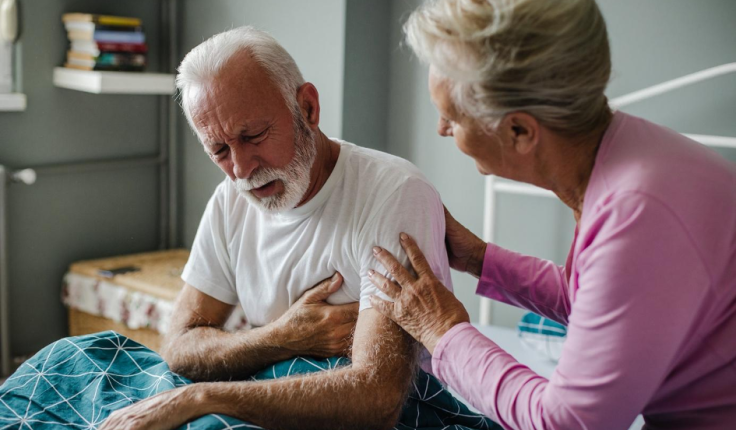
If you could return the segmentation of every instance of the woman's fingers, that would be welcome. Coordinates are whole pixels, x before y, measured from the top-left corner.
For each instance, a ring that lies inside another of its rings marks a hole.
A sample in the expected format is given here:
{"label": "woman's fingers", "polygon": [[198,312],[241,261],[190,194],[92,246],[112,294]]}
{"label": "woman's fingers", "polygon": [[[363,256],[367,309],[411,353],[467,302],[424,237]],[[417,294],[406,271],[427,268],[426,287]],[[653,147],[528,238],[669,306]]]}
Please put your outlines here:
{"label": "woman's fingers", "polygon": [[405,286],[412,282],[414,279],[407,269],[401,265],[397,259],[388,251],[380,247],[377,246],[373,248],[373,252],[376,259],[386,268],[388,272],[401,286]]}
{"label": "woman's fingers", "polygon": [[369,270],[368,274],[370,279],[372,283],[388,296],[395,300],[400,296],[401,292],[401,287],[397,285],[384,276],[377,272],[373,270]]}
{"label": "woman's fingers", "polygon": [[426,276],[430,276],[434,277],[434,274],[422,251],[420,249],[412,237],[405,233],[400,233],[400,240],[403,248],[407,254],[412,265],[419,278]]}

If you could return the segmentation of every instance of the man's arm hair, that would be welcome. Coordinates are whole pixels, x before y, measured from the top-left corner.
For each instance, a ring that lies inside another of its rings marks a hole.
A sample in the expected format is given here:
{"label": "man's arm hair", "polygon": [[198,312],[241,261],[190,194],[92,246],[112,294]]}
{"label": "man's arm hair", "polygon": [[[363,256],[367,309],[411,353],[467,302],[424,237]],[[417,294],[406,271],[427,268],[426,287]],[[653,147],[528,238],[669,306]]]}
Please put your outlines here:
{"label": "man's arm hair", "polygon": [[198,388],[196,396],[201,400],[201,414],[220,413],[241,419],[273,430],[286,429],[391,429],[397,421],[413,378],[416,365],[416,349],[413,340],[395,324],[371,308],[360,313],[354,339],[351,365],[340,369],[267,381],[245,382],[221,382],[194,384]]}
{"label": "man's arm hair", "polygon": [[161,354],[167,362],[172,371],[195,381],[210,381],[243,379],[269,365],[293,357],[294,353],[278,346],[280,337],[278,327],[270,326],[233,332],[227,332],[222,328],[235,307],[215,299],[201,292],[186,283],[175,304],[169,329],[165,335]]}
{"label": "man's arm hair", "polygon": [[223,331],[223,326],[232,311],[233,306],[213,298],[188,285],[185,286],[177,301],[168,333],[165,339],[162,354],[173,371],[196,381],[241,380],[271,364],[300,355],[323,357],[342,356],[349,351],[359,304],[329,305],[326,299],[342,285],[342,277],[338,274],[329,279],[324,280],[304,293],[279,319],[263,327],[239,331],[234,333]]}

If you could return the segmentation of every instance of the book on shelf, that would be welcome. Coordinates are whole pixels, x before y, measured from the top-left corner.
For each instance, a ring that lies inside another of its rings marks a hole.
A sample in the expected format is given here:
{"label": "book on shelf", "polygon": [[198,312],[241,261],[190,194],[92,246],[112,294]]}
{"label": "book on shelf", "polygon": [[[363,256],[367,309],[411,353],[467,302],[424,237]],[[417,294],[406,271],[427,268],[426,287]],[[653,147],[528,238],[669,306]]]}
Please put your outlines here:
{"label": "book on shelf", "polygon": [[104,25],[91,22],[69,21],[69,22],[64,23],[66,31],[93,32],[97,30],[120,31],[143,32],[143,25],[134,26],[112,25]]}
{"label": "book on shelf", "polygon": [[104,52],[97,56],[73,51],[68,51],[67,56],[67,62],[71,64],[84,65],[89,65],[93,66],[97,64],[104,66],[129,65],[146,67],[146,56],[142,54],[128,53],[120,53]]}
{"label": "book on shelf", "polygon": [[62,20],[67,31],[67,36],[70,42],[65,67],[86,70],[142,71],[146,68],[148,48],[142,22],[139,18],[77,13],[67,13],[62,16]]}
{"label": "book on shelf", "polygon": [[88,22],[96,24],[114,26],[133,26],[133,27],[142,25],[142,21],[138,18],[130,17],[125,17],[105,15],[78,13],[67,13],[62,15],[62,20],[65,24],[68,22]]}
{"label": "book on shelf", "polygon": [[115,31],[103,30],[96,30],[92,32],[73,30],[68,32],[68,37],[71,41],[80,40],[114,43],[121,43],[138,44],[145,43],[145,34],[141,32]]}
{"label": "book on shelf", "polygon": [[140,53],[144,54],[148,52],[148,46],[144,43],[137,44],[125,43],[116,43],[80,40],[73,40],[71,43],[71,51],[97,56],[104,52],[121,52]]}
{"label": "book on shelf", "polygon": [[145,66],[127,65],[100,65],[95,63],[91,65],[87,64],[85,65],[67,62],[64,65],[65,68],[75,69],[89,71],[107,71],[130,72],[141,72],[145,70]]}

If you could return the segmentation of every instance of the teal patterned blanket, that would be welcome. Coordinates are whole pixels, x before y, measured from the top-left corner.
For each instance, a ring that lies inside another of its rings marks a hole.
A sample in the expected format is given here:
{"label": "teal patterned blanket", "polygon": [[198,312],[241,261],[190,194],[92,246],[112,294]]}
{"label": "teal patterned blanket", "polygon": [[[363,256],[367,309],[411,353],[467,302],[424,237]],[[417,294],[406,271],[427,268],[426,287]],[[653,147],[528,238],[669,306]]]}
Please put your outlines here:
{"label": "teal patterned blanket", "polygon": [[[82,429],[96,429],[113,411],[166,390],[193,383],[187,379],[173,373],[159,355],[147,348],[115,332],[103,332],[90,335],[62,339],[46,347],[22,365],[0,388],[0,430],[69,428]],[[502,429],[495,423],[481,415],[472,412],[463,404],[456,400],[432,375],[419,371],[395,430],[421,429],[425,430],[456,429]],[[318,359],[308,358],[297,358],[270,366],[255,375],[253,379],[270,379],[337,368],[351,363],[345,358]],[[208,415],[180,427],[193,430],[258,429],[262,428],[224,415]]]}

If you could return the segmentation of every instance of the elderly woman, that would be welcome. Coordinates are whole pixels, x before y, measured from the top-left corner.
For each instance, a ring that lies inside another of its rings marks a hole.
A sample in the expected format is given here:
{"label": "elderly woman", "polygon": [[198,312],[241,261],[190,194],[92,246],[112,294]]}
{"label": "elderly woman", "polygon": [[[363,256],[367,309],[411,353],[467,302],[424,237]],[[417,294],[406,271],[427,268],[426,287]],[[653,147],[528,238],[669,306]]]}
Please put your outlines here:
{"label": "elderly woman", "polygon": [[508,429],[624,429],[642,412],[648,429],[736,429],[736,169],[716,153],[668,129],[621,112],[611,112],[604,94],[611,68],[606,26],[594,0],[446,0],[429,2],[412,14],[405,27],[410,47],[430,66],[429,91],[440,113],[439,135],[453,137],[459,149],[475,160],[478,171],[540,186],[553,191],[572,211],[578,224],[565,267],[484,243],[447,214],[447,242],[452,268],[479,277],[477,293],[495,300],[525,308],[567,325],[569,333],[556,371],[548,381],[522,365],[470,325],[466,310],[432,273],[411,237],[400,238],[417,275],[407,272],[389,252],[377,247],[373,252],[395,279],[393,283],[374,271],[371,279],[394,303],[372,297],[374,307],[406,329],[432,353],[434,373],[490,417]]}

